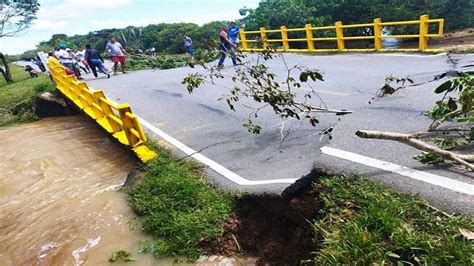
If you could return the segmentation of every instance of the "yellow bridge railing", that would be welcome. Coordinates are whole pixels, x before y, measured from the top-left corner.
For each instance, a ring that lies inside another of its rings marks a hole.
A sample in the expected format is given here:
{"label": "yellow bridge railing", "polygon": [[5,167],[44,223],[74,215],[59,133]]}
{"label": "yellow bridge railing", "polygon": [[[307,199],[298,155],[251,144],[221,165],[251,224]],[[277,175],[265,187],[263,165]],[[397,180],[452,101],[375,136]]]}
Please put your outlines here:
{"label": "yellow bridge railing", "polygon": [[68,75],[62,65],[52,62],[48,63],[49,69],[59,91],[63,94],[87,115],[93,119],[104,129],[122,144],[132,149],[141,161],[145,162],[155,157],[156,153],[152,151],[145,145],[146,137],[138,117],[132,113],[130,106],[126,103],[120,104],[114,102],[106,97],[103,91],[99,90],[91,90],[85,82],[81,81],[77,81],[74,75]]}
{"label": "yellow bridge railing", "polygon": [[[340,21],[331,26],[316,27],[308,24],[303,28],[288,28],[284,25],[279,29],[267,29],[262,27],[259,31],[246,31],[242,29],[240,33],[241,47],[241,51],[262,51],[268,48],[271,43],[281,44],[277,51],[290,52],[355,52],[404,51],[409,52],[413,51],[428,52],[437,52],[441,50],[428,49],[428,42],[429,38],[436,38],[443,37],[444,23],[444,19],[430,19],[428,15],[422,15],[419,20],[392,22],[384,22],[379,18],[375,19],[373,23],[344,25]],[[384,49],[382,40],[386,38],[403,39],[419,39],[418,48],[414,49]],[[414,25],[419,27],[418,34],[394,35],[383,35],[381,30],[385,27],[391,27],[406,26],[408,25]],[[373,40],[374,48],[352,49],[346,48],[346,42],[354,40]],[[354,36],[344,36],[344,30],[353,28],[366,29],[371,29],[372,35]],[[318,42],[335,42],[337,45],[337,49],[330,49],[318,48]],[[314,38],[314,31],[333,31],[332,37],[328,37]],[[289,44],[295,42],[306,43],[305,48],[297,49],[291,49]],[[299,32],[304,34],[305,38],[291,38],[287,37],[293,32]],[[430,25],[432,24],[437,25],[437,33],[429,33]],[[280,33],[281,38],[275,39],[268,39],[267,34],[279,35]]]}

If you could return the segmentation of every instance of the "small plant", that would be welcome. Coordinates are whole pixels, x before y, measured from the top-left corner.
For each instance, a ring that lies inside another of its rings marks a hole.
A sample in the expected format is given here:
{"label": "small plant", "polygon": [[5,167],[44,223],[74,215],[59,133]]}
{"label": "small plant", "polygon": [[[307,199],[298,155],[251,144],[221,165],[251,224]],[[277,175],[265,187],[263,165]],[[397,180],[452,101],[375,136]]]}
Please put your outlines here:
{"label": "small plant", "polygon": [[110,258],[109,257],[109,262],[111,262],[111,263],[123,261],[124,262],[128,262],[137,260],[130,252],[123,250],[118,250],[120,251],[113,252]]}
{"label": "small plant", "polygon": [[[382,97],[387,95],[391,95],[403,88],[405,88],[407,83],[412,84],[415,82],[409,77],[408,76],[403,78],[397,78],[391,75],[387,77],[386,76],[384,87],[380,88],[377,94],[378,97]],[[397,85],[395,89],[393,85],[394,83]]]}

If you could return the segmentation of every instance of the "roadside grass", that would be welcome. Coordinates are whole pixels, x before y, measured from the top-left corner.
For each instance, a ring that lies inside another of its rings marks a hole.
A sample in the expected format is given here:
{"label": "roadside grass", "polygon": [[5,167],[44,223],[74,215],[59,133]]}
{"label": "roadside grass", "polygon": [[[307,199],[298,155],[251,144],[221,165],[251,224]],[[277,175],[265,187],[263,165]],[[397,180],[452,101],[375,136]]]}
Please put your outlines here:
{"label": "roadside grass", "polygon": [[459,54],[474,54],[474,47],[469,47],[471,48],[456,48],[449,50],[450,53]]}
{"label": "roadside grass", "polygon": [[232,211],[234,204],[234,197],[220,190],[214,189],[204,178],[203,168],[191,161],[177,158],[168,151],[155,145],[151,145],[159,155],[145,166],[145,176],[134,186],[127,191],[130,205],[141,218],[143,229],[153,236],[153,241],[142,244],[141,251],[151,253],[158,257],[185,257],[192,260],[196,259],[204,252],[201,246],[203,242],[215,244],[218,238],[223,232],[223,224],[228,214]]}
{"label": "roadside grass", "polygon": [[38,78],[30,78],[28,74],[24,71],[22,67],[15,65],[10,65],[11,72],[14,82],[8,85],[1,76],[0,79],[0,126],[6,126],[19,123],[31,122],[38,119],[35,113],[36,96],[45,91],[54,91],[55,89],[54,83],[51,81],[47,75],[40,74]]}
{"label": "roadside grass", "polygon": [[315,264],[328,265],[342,264],[353,265],[380,265],[384,264],[395,265],[474,265],[474,242],[469,240],[460,233],[460,229],[474,231],[474,218],[446,215],[430,207],[423,200],[413,196],[395,192],[374,182],[368,181],[356,176],[337,176],[323,179],[316,186],[316,191],[320,192],[320,197],[324,203],[324,209],[320,211],[323,218],[314,222],[314,229],[315,235],[321,247],[314,260]]}

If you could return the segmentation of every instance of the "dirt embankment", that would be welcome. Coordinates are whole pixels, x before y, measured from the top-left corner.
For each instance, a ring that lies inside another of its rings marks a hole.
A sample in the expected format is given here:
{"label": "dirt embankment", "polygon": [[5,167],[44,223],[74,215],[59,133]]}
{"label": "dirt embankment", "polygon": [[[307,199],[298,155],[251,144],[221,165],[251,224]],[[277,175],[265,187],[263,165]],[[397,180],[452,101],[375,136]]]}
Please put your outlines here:
{"label": "dirt embankment", "polygon": [[237,256],[243,254],[259,258],[258,265],[299,265],[302,260],[311,259],[315,255],[310,253],[316,249],[317,245],[316,237],[313,233],[311,221],[318,218],[318,211],[322,206],[322,201],[316,196],[317,192],[310,182],[305,186],[301,186],[297,193],[293,192],[286,197],[270,196],[245,196],[239,199],[233,212],[225,221],[224,232],[216,248],[210,243],[202,242],[203,247],[210,253],[217,253],[232,256]]}
{"label": "dirt embankment", "polygon": [[430,48],[439,49],[444,49],[448,51],[455,51],[453,52],[459,51],[474,50],[474,28],[469,28],[462,30],[458,31],[444,34],[446,35],[442,38],[435,38],[430,40]]}

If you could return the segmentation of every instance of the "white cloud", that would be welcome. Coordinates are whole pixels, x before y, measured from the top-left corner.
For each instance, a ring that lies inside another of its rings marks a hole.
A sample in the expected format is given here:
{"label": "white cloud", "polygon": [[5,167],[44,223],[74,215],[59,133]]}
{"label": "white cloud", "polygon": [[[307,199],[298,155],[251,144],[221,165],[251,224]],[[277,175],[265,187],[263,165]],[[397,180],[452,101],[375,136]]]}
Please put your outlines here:
{"label": "white cloud", "polygon": [[146,26],[150,24],[154,24],[159,23],[159,21],[155,19],[149,19],[135,20],[132,22],[125,20],[117,20],[110,19],[106,20],[94,20],[90,21],[91,25],[98,28],[98,29],[111,28],[124,28],[128,26]]}
{"label": "white cloud", "polygon": [[132,0],[67,0],[55,5],[45,5],[41,7],[38,13],[37,17],[37,21],[50,20],[48,21],[57,20],[69,20],[67,21],[76,20],[83,20],[88,18],[94,15],[104,11],[117,9],[123,8],[130,4]]}
{"label": "white cloud", "polygon": [[42,20],[38,20],[36,21],[35,21],[31,28],[33,30],[37,30],[50,31],[48,30],[56,31],[65,29],[68,24],[66,21],[60,21]]}

